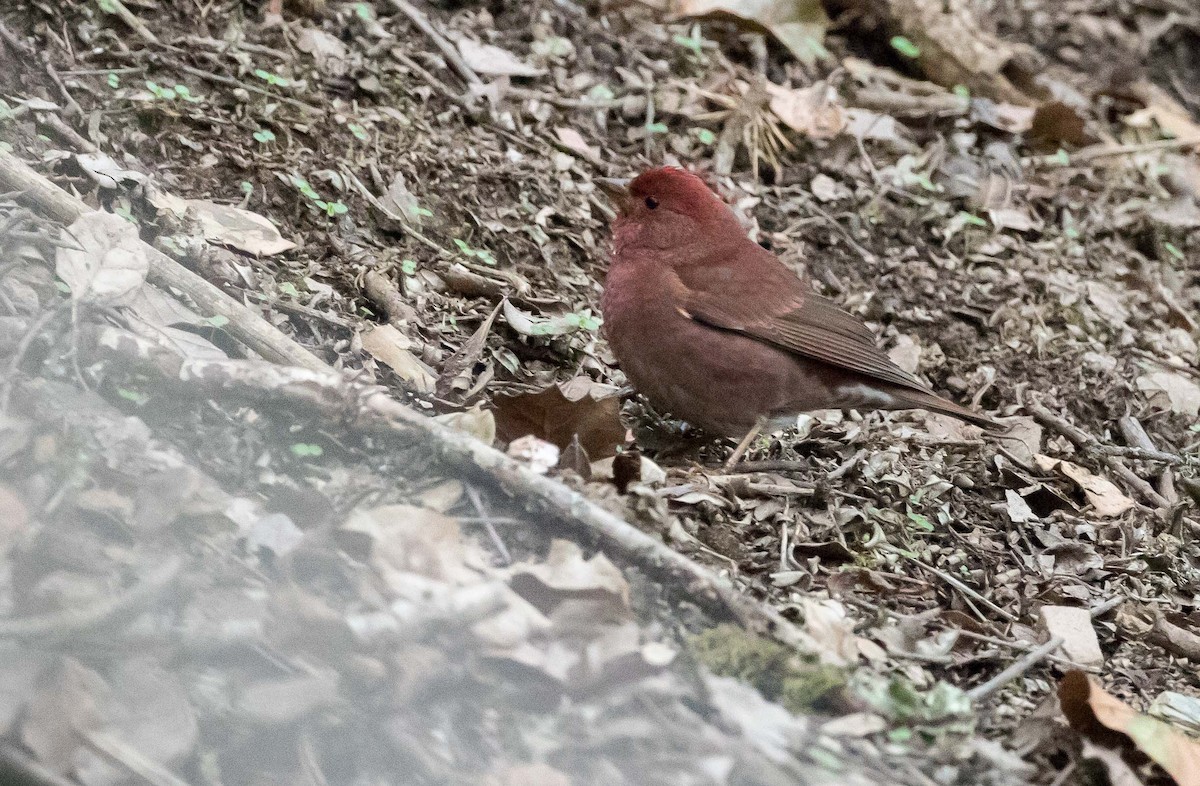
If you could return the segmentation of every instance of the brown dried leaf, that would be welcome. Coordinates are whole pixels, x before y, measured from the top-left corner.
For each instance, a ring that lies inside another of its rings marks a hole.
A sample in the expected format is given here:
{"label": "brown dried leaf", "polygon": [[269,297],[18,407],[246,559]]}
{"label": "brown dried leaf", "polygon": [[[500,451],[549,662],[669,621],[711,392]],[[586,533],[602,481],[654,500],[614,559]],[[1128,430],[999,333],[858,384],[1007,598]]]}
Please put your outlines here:
{"label": "brown dried leaf", "polygon": [[411,351],[415,344],[400,332],[395,326],[389,324],[376,326],[361,335],[363,349],[376,359],[393,369],[400,378],[411,384],[418,392],[428,392],[434,389],[436,379],[431,370]]}
{"label": "brown dried leaf", "polygon": [[824,35],[830,21],[820,0],[674,0],[671,5],[671,17],[709,18],[733,21],[744,27],[770,33],[801,62],[811,65],[819,58],[827,57],[828,53],[823,45]]}
{"label": "brown dried leaf", "polygon": [[625,443],[625,430],[620,421],[617,388],[597,383],[586,377],[579,377],[537,393],[512,396],[497,396],[494,401],[498,436],[507,442],[529,434],[554,444],[564,451],[570,443],[576,434],[585,451],[592,457],[605,457],[614,455],[618,446]]}
{"label": "brown dried leaf", "polygon": [[792,129],[813,139],[828,139],[836,136],[846,129],[847,119],[844,108],[840,105],[836,89],[822,81],[808,87],[791,89],[767,82],[765,87],[770,97],[769,106],[772,112],[785,124]]}
{"label": "brown dried leaf", "polygon": [[1082,467],[1067,461],[1037,454],[1034,458],[1039,468],[1047,472],[1057,470],[1077,484],[1080,488],[1098,516],[1105,517],[1112,517],[1120,515],[1135,505],[1134,501],[1122,493],[1117,486],[1105,478],[1094,474]]}
{"label": "brown dried leaf", "polygon": [[283,238],[279,231],[269,219],[247,210],[228,205],[221,205],[206,200],[190,199],[186,201],[188,215],[194,218],[207,241],[226,246],[258,257],[274,255],[294,248],[295,244]]}
{"label": "brown dried leaf", "polygon": [[1071,671],[1064,676],[1059,685],[1058,694],[1063,713],[1072,727],[1088,740],[1103,747],[1121,751],[1126,760],[1135,765],[1146,757],[1156,762],[1181,786],[1200,786],[1200,744],[1167,724],[1137,712],[1105,691],[1082,671]]}
{"label": "brown dried leaf", "polygon": [[601,602],[612,610],[624,613],[629,609],[629,587],[620,570],[601,552],[586,560],[579,546],[569,541],[555,540],[545,561],[519,564],[513,567],[510,582],[512,589],[545,614],[566,600],[583,600]]}
{"label": "brown dried leaf", "polygon": [[127,302],[145,282],[149,267],[149,261],[134,225],[113,214],[102,211],[90,211],[82,215],[69,226],[68,233],[78,246],[60,246],[56,252],[56,274],[70,287],[72,298],[77,302],[105,306]]}
{"label": "brown dried leaf", "polygon": [[544,69],[528,65],[510,52],[497,46],[481,43],[468,38],[462,38],[457,41],[457,47],[463,59],[473,70],[482,75],[491,76],[535,77],[546,73]]}

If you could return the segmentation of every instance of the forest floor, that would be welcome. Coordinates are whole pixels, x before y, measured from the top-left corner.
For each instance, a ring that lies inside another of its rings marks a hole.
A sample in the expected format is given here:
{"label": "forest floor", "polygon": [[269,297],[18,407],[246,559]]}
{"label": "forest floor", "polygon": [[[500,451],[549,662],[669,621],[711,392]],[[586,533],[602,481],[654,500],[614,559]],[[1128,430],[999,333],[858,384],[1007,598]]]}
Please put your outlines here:
{"label": "forest floor", "polygon": [[[220,315],[197,313],[166,298],[85,308],[56,247],[74,243],[9,193],[0,204],[0,362],[7,363],[0,428],[0,546],[8,553],[1,607],[11,616],[58,620],[40,633],[0,627],[20,648],[0,651],[0,720],[19,760],[89,784],[182,778],[197,783],[755,783],[818,782],[809,764],[881,783],[1064,783],[1170,782],[1128,744],[1069,731],[1057,699],[1081,669],[1127,705],[1200,731],[1200,94],[1200,13],[1189,2],[840,2],[748,3],[760,21],[704,12],[720,3],[439,2],[383,2],[188,3],[100,1],[94,4],[9,3],[0,15],[0,145],[62,188],[135,223],[142,238],[220,286],[329,364],[538,467],[793,621],[818,648],[798,664],[760,640],[731,644],[674,604],[686,588],[659,590],[538,527],[538,516],[481,493],[409,444],[393,450],[326,419],[236,399],[196,401],[111,357],[88,356],[86,330],[119,327],[194,360],[245,356]],[[721,467],[733,447],[652,411],[630,390],[603,339],[598,304],[606,264],[607,206],[592,181],[666,163],[700,171],[738,212],[758,241],[875,330],[892,359],[945,395],[1006,420],[1003,438],[927,413],[810,413],[788,431],[759,438],[733,471]],[[190,592],[176,650],[151,645],[145,620],[118,638],[53,614],[137,585],[152,564]],[[419,618],[441,632],[414,635],[396,604],[420,605],[451,586],[460,593]],[[138,471],[134,443],[202,475]],[[243,499],[269,512],[221,530],[211,519]],[[1184,784],[1179,762],[1198,755],[1163,726],[1177,753],[1155,759]],[[746,679],[792,715],[719,681],[707,669]],[[20,655],[28,645],[61,657],[51,678]],[[213,555],[207,575],[164,558],[172,551]],[[354,714],[370,715],[374,738],[356,732]],[[385,559],[387,537],[406,545]]]}

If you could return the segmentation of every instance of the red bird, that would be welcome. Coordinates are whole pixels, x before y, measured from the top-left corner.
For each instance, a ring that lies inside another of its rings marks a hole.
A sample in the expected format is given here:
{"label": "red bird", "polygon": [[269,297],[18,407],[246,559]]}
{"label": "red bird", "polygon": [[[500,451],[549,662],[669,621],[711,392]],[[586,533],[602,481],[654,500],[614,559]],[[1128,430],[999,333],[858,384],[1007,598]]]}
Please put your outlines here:
{"label": "red bird", "polygon": [[750,240],[731,209],[697,176],[677,168],[665,167],[646,171],[631,181],[600,178],[596,181],[615,203],[611,262],[601,303],[606,339],[630,382],[658,408],[712,432],[745,439],[739,451],[764,424],[790,422],[797,413],[815,409],[927,409],[990,428],[997,422],[939,396],[893,363],[876,345],[875,337],[864,323],[809,287],[771,253]]}

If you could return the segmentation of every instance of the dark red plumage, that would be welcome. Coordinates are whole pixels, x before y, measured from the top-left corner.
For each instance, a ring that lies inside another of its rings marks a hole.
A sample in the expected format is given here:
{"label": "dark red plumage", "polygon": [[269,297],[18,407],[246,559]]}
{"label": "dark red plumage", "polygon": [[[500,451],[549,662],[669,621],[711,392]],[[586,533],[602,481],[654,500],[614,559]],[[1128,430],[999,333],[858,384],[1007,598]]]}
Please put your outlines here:
{"label": "dark red plumage", "polygon": [[876,346],[874,334],[858,319],[818,294],[769,252],[748,238],[733,212],[699,177],[680,169],[665,167],[646,171],[631,182],[602,181],[619,212],[613,222],[613,252],[602,301],[605,334],[629,381],[658,408],[708,430],[738,438],[747,433],[761,418],[782,419],[812,409],[928,409],[984,426],[996,426],[994,421],[938,396],[896,365]]}

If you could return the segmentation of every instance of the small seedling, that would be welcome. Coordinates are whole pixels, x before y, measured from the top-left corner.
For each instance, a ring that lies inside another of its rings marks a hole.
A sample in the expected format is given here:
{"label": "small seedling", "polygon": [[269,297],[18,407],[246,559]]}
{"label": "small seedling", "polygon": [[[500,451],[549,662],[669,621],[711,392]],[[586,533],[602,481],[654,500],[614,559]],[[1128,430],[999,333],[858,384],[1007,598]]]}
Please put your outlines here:
{"label": "small seedling", "polygon": [[323,453],[323,447],[317,444],[305,443],[295,443],[290,446],[291,451],[296,457],[303,458],[320,457]]}
{"label": "small seedling", "polygon": [[414,276],[417,270],[417,264],[415,260],[409,259],[404,259],[401,263],[401,269],[405,276]]}
{"label": "small seedling", "polygon": [[694,128],[690,131],[702,145],[711,145],[715,143],[717,138],[714,132],[705,128]]}
{"label": "small seedling", "polygon": [[229,318],[224,315],[218,314],[204,319],[205,323],[211,327],[219,329],[223,327],[229,323]]}
{"label": "small seedling", "polygon": [[909,39],[903,36],[896,35],[890,39],[890,44],[900,55],[913,59],[919,58],[921,52],[919,47]]}
{"label": "small seedling", "polygon": [[107,76],[106,80],[109,87],[115,90],[120,87],[120,78],[118,74],[111,72]]}
{"label": "small seedling", "polygon": [[703,57],[703,48],[704,40],[699,25],[693,25],[687,36],[677,34],[673,36],[674,43],[692,52],[695,57]]}
{"label": "small seedling", "polygon": [[286,78],[260,68],[253,71],[254,75],[265,81],[271,86],[286,87],[290,85],[290,81]]}
{"label": "small seedling", "polygon": [[585,309],[581,311],[569,313],[564,316],[567,323],[578,329],[590,331],[595,331],[601,326],[602,320],[597,316],[592,314],[591,309]]}
{"label": "small seedling", "polygon": [[290,282],[284,282],[278,285],[280,292],[293,298],[299,298],[299,294],[298,290],[294,284]]}
{"label": "small seedling", "polygon": [[492,253],[486,249],[476,249],[460,239],[454,237],[453,241],[460,253],[464,256],[477,259],[485,264],[494,266],[496,261]]}
{"label": "small seedling", "polygon": [[253,133],[253,138],[259,143],[264,144],[275,141],[276,137],[273,131],[269,129],[259,129]]}
{"label": "small seedling", "polygon": [[652,134],[666,134],[669,130],[668,126],[664,123],[660,122],[646,124],[646,130]]}
{"label": "small seedling", "polygon": [[131,402],[138,406],[143,406],[149,401],[150,397],[146,394],[139,391],[123,388],[118,388],[116,392],[119,397],[123,399]]}
{"label": "small seedling", "polygon": [[348,128],[355,137],[361,141],[366,142],[368,139],[368,135],[364,127],[356,123],[349,123]]}

